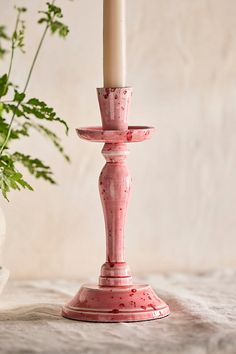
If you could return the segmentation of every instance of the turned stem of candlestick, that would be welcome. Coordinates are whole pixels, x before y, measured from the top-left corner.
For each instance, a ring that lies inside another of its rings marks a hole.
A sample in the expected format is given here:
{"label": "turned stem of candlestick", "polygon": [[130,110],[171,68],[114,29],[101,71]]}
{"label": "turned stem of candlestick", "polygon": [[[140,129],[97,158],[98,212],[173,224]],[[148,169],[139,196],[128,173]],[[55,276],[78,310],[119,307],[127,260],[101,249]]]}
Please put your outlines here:
{"label": "turned stem of candlestick", "polygon": [[125,161],[128,153],[127,144],[123,143],[111,144],[113,143],[106,143],[103,148],[102,153],[106,160],[106,163],[100,175],[99,182],[99,190],[103,208],[106,232],[106,262],[102,267],[99,282],[100,286],[119,286],[132,284],[132,280],[128,264],[124,261],[124,233],[125,221],[131,186],[131,178],[127,167]]}

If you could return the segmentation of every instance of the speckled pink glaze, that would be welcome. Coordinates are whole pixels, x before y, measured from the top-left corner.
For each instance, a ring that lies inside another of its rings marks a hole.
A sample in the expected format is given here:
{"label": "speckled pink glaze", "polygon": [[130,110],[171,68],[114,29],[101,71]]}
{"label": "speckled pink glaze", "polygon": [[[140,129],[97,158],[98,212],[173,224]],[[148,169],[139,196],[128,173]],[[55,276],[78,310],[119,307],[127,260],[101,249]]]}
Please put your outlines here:
{"label": "speckled pink glaze", "polygon": [[102,120],[103,129],[110,130],[127,130],[128,126],[128,116],[130,105],[132,93],[132,87],[122,87],[120,88],[98,88],[97,90],[98,98]]}
{"label": "speckled pink glaze", "polygon": [[125,162],[128,152],[126,144],[116,144],[106,143],[103,148],[102,152],[106,160],[106,163],[100,175],[99,182],[100,197],[102,202],[106,229],[106,262],[102,268],[99,284],[103,286],[115,286],[132,285],[132,280],[128,266],[124,260],[124,232],[125,220],[130,192],[131,186],[131,177]]}
{"label": "speckled pink glaze", "polygon": [[130,126],[125,130],[121,131],[117,130],[104,130],[100,127],[88,127],[76,129],[77,133],[81,139],[87,140],[95,142],[119,143],[125,143],[140,142],[151,138],[153,134],[155,129],[154,127],[140,126]]}
{"label": "speckled pink glaze", "polygon": [[[99,142],[105,142],[102,152],[106,162],[99,178],[99,188],[104,214],[106,233],[106,262],[102,265],[99,280],[99,285],[84,285],[69,303],[63,307],[62,315],[68,318],[86,321],[105,322],[140,321],[161,318],[169,314],[169,307],[155,293],[150,286],[133,284],[130,269],[124,258],[124,227],[131,186],[131,178],[125,162],[128,154],[127,143],[146,140],[153,134],[154,128],[134,126],[128,128],[127,121],[127,115],[132,89],[128,88],[104,88],[98,90],[98,95],[103,123],[103,129],[98,127],[90,127],[77,129],[78,135],[83,139]],[[123,109],[117,109],[118,102]]]}
{"label": "speckled pink glaze", "polygon": [[167,316],[169,313],[169,308],[155,293],[149,285],[134,285],[126,287],[104,287],[88,285],[83,285],[75,297],[70,301],[68,305],[63,308],[63,316],[73,319],[98,322],[125,322],[151,320],[161,318]]}

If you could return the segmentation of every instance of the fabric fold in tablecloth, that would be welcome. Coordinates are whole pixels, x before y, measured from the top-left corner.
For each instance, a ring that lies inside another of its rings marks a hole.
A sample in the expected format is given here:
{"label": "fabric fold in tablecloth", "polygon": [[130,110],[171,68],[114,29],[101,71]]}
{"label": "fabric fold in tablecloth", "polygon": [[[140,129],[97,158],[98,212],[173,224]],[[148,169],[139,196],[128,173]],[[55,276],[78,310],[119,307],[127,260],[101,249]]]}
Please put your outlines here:
{"label": "fabric fold in tablecloth", "polygon": [[151,284],[157,292],[169,305],[172,312],[170,316],[164,319],[152,321],[131,323],[97,323],[79,322],[65,319],[61,317],[61,306],[75,294],[81,282],[69,281],[10,281],[0,298],[0,353],[8,354],[27,353],[46,353],[117,354],[147,353],[153,354],[236,354],[236,270],[226,270],[193,275],[178,273],[166,275],[152,274],[142,279],[142,282]]}

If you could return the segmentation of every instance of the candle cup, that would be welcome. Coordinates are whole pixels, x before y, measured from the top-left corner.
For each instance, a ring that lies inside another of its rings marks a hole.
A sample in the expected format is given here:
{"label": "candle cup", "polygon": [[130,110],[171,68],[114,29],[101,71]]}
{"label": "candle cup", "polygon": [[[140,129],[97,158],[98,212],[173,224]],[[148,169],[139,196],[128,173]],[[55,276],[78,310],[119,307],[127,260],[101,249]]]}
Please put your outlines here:
{"label": "candle cup", "polygon": [[132,94],[132,87],[122,87],[120,88],[98,88],[97,91],[102,121],[102,125],[104,130],[128,130],[128,117],[130,106]]}

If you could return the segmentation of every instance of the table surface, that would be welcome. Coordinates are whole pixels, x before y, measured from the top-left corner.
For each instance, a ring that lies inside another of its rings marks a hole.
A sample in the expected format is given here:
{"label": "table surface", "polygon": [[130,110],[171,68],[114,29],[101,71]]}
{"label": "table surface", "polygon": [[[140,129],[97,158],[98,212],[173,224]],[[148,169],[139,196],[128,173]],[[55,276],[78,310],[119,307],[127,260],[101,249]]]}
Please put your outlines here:
{"label": "table surface", "polygon": [[184,274],[176,274],[163,275],[153,274],[141,280],[147,282],[155,288],[159,296],[163,297],[170,306],[172,312],[169,317],[159,320],[131,323],[99,323],[79,322],[65,319],[60,316],[61,306],[71,298],[77,290],[82,281],[9,281],[0,299],[0,354],[15,353],[61,353],[118,354],[129,353],[168,354],[221,354],[236,354],[236,270],[220,270],[211,273],[190,275]]}

